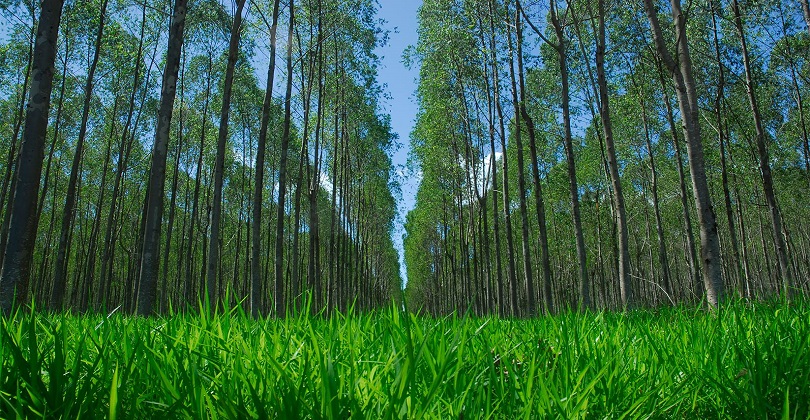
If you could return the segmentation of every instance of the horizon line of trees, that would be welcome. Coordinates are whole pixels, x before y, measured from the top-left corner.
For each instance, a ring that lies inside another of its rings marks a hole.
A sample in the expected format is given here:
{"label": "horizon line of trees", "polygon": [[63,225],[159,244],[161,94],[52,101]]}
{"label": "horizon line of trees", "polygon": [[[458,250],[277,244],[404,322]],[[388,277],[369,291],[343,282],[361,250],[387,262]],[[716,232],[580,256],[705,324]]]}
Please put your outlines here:
{"label": "horizon line of trees", "polygon": [[306,310],[327,314],[354,306],[362,310],[386,305],[400,290],[398,258],[391,239],[398,191],[389,156],[396,146],[388,116],[381,113],[382,88],[375,81],[379,59],[373,50],[386,40],[373,0],[230,0],[42,0],[0,1],[0,19],[5,30],[0,45],[0,302],[4,314],[31,304],[54,311],[115,311],[148,315],[205,307],[225,309],[240,305],[254,316],[281,316]]}
{"label": "horizon line of trees", "polygon": [[418,94],[420,110],[411,138],[413,170],[423,174],[414,209],[407,215],[405,245],[408,280],[405,296],[413,309],[437,315],[456,311],[519,317],[553,313],[563,308],[624,309],[705,301],[714,308],[730,295],[754,300],[776,295],[789,297],[810,292],[810,197],[810,155],[807,99],[810,95],[810,12],[807,0],[694,0],[684,8],[679,0],[621,3],[610,0],[425,0],[419,12],[419,42],[405,54],[409,62],[420,67]]}

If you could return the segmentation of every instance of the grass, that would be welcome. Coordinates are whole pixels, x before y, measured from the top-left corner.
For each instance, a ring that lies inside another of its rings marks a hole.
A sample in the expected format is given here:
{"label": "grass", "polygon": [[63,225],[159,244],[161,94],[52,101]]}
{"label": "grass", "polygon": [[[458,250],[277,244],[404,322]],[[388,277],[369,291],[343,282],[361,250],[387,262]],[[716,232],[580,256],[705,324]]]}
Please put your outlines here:
{"label": "grass", "polygon": [[209,316],[181,315],[151,319],[117,315],[97,316],[23,314],[0,319],[0,418],[412,418],[784,418],[810,417],[810,312],[806,303],[746,305],[734,302],[715,315],[692,309],[666,309],[654,312],[567,314],[533,320],[511,320],[460,318],[429,319],[409,316],[394,308],[372,314],[340,316],[327,320],[306,317],[254,321],[238,312]]}

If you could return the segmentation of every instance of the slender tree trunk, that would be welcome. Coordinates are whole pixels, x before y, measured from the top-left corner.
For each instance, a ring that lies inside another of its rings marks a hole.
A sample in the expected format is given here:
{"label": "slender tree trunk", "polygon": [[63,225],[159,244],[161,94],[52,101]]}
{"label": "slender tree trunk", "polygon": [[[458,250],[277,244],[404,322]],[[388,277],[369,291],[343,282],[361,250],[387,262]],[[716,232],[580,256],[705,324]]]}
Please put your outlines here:
{"label": "slender tree trunk", "polygon": [[312,299],[313,312],[317,312],[323,307],[322,292],[322,285],[319,268],[320,262],[319,256],[320,248],[320,228],[318,206],[318,195],[320,191],[320,145],[323,134],[324,104],[323,61],[323,44],[322,5],[320,0],[318,0],[318,17],[317,48],[316,48],[318,72],[318,103],[315,134],[313,165],[308,194],[309,202],[309,253],[307,274],[309,287],[313,294]]}
{"label": "slender tree trunk", "polygon": [[84,90],[85,94],[78,137],[74,151],[74,155],[69,178],[62,217],[60,235],[57,252],[56,265],[50,304],[50,310],[55,311],[61,311],[66,282],[67,259],[70,251],[68,247],[69,237],[72,233],[72,226],[75,215],[75,203],[78,195],[77,186],[78,178],[87,132],[87,128],[91,103],[93,96],[94,75],[99,62],[108,1],[102,1],[95,43],[95,47]]}
{"label": "slender tree trunk", "polygon": [[714,104],[715,121],[720,149],[722,189],[723,189],[726,215],[733,254],[734,276],[738,281],[741,277],[742,273],[742,262],[740,257],[737,233],[734,220],[733,209],[729,185],[729,180],[726,155],[726,131],[724,128],[725,124],[723,116],[723,103],[725,99],[725,72],[722,60],[718,33],[719,29],[717,22],[717,14],[716,5],[712,2],[711,6],[712,10],[712,26],[715,50],[715,57],[718,68],[718,84]]}
{"label": "slender tree trunk", "polygon": [[[525,313],[521,314],[527,317],[534,317],[537,311],[536,306],[532,263],[530,247],[528,214],[526,200],[526,192],[524,151],[522,139],[522,133],[521,108],[517,88],[515,72],[515,50],[512,40],[511,30],[507,30],[507,34],[510,59],[510,73],[512,100],[515,116],[515,122],[513,132],[517,150],[517,170],[519,197],[519,205],[521,220],[522,256],[524,276],[524,286],[526,294],[526,302]],[[516,31],[521,33],[520,13],[516,8],[514,20]],[[523,37],[519,34],[518,41]]]}
{"label": "slender tree trunk", "polygon": [[618,239],[619,257],[618,264],[620,293],[623,307],[631,309],[634,305],[633,287],[630,278],[631,270],[630,266],[629,243],[625,204],[615,147],[609,101],[609,95],[605,68],[606,40],[605,9],[604,0],[598,0],[598,28],[596,54],[596,64],[599,93],[600,115],[607,154],[607,158],[613,195],[616,221],[618,232]]}
{"label": "slender tree trunk", "polygon": [[228,134],[228,128],[235,66],[238,58],[241,30],[242,16],[245,0],[238,0],[234,15],[229,44],[227,64],[223,90],[214,174],[214,187],[212,209],[210,218],[211,226],[206,281],[206,298],[209,308],[213,310],[216,306],[216,299],[215,292],[220,263],[220,236],[222,209],[222,203],[225,151]]}
{"label": "slender tree trunk", "polygon": [[555,31],[557,42],[554,46],[558,55],[562,89],[562,101],[563,121],[565,133],[564,142],[569,182],[569,190],[571,201],[572,215],[575,232],[578,265],[579,271],[579,309],[586,309],[591,307],[591,302],[587,269],[587,258],[582,227],[578,188],[576,176],[575,155],[574,155],[570,113],[570,95],[567,50],[562,23],[559,19],[556,6],[554,0],[550,0],[551,14],[551,22]]}
{"label": "slender tree trunk", "polygon": [[[495,111],[498,94],[494,89],[497,89],[486,75],[490,70],[492,73],[492,79],[496,78],[497,63],[495,43],[494,26],[490,17],[490,28],[489,46],[491,66],[484,65],[484,73],[486,78],[489,134],[492,177],[493,227],[493,231],[495,242],[495,247],[497,290],[498,314],[502,317],[506,316],[505,300],[501,249],[500,226],[499,219],[498,196],[499,189],[498,185],[497,168],[497,162],[495,144]],[[490,16],[492,12],[492,1],[490,0],[488,4]]]}
{"label": "slender tree trunk", "polygon": [[[526,104],[527,100],[522,49],[523,39],[522,25],[520,25],[518,13],[517,38],[518,79],[520,96],[519,103],[519,111],[528,133],[533,181],[534,185],[533,189],[536,206],[536,215],[538,222],[538,229],[541,252],[541,264],[543,279],[543,295],[546,314],[554,313],[552,291],[552,279],[545,211],[545,205],[542,194],[542,190],[539,172],[539,165],[537,149],[536,130],[534,122],[528,111]],[[518,11],[522,13],[522,6],[519,0],[517,3]]]}
{"label": "slender tree trunk", "polygon": [[261,234],[266,144],[273,102],[272,96],[276,63],[276,49],[278,21],[280,5],[280,0],[274,0],[272,22],[270,29],[270,52],[265,94],[262,109],[261,123],[256,158],[254,177],[252,228],[251,266],[251,296],[250,301],[251,313],[254,318],[258,318],[263,296],[262,291]]}
{"label": "slender tree trunk", "polygon": [[31,262],[38,224],[36,208],[38,203],[38,195],[44,155],[44,145],[47,132],[48,116],[55,69],[54,65],[57,46],[57,38],[63,7],[63,0],[42,0],[41,9],[32,62],[31,84],[17,172],[17,181],[14,191],[14,202],[11,212],[9,231],[9,240],[6,247],[4,261],[0,278],[0,309],[6,314],[10,314],[15,305],[28,305],[28,288]]}
{"label": "slender tree trunk", "polygon": [[771,169],[769,152],[766,143],[766,135],[756,95],[748,48],[738,1],[732,0],[732,7],[735,17],[735,25],[740,39],[746,79],[746,88],[756,131],[756,142],[765,199],[769,210],[773,233],[773,237],[780,273],[783,277],[784,289],[783,291],[788,298],[794,294],[793,278],[786,241],[783,235],[783,223],[780,209],[776,200]]}
{"label": "slender tree trunk", "polygon": [[119,146],[116,173],[114,182],[110,208],[107,219],[107,225],[105,229],[104,246],[102,257],[99,290],[96,303],[99,308],[104,308],[108,301],[108,295],[110,288],[110,279],[112,275],[112,260],[114,245],[114,231],[116,227],[115,218],[124,172],[128,161],[131,142],[127,141],[134,113],[136,97],[140,80],[141,67],[146,21],[146,3],[142,8],[142,16],[138,50],[134,62],[134,70],[133,81],[129,101],[129,107],[126,120],[123,128]]}
{"label": "slender tree trunk", "polygon": [[162,223],[167,152],[170,128],[181,56],[185,24],[187,0],[175,0],[174,9],[169,34],[169,40],[163,77],[160,102],[149,177],[149,187],[145,229],[143,239],[143,250],[140,277],[140,288],[138,292],[138,313],[144,317],[153,314],[158,274],[160,239]]}
{"label": "slender tree trunk", "polygon": [[680,0],[671,0],[672,14],[675,21],[677,40],[677,60],[673,58],[667,49],[658,19],[656,7],[652,0],[644,0],[646,13],[651,26],[658,54],[664,62],[677,87],[676,91],[680,108],[690,165],[693,191],[700,227],[702,268],[704,285],[708,302],[714,309],[722,302],[724,293],[723,287],[721,254],[715,214],[712,204],[707,181],[699,120],[698,101],[686,31],[686,17],[681,10]]}
{"label": "slender tree trunk", "polygon": [[279,188],[277,215],[276,235],[274,296],[275,306],[275,315],[282,318],[285,314],[283,256],[284,258],[284,229],[287,174],[287,166],[290,138],[292,89],[293,73],[293,62],[292,58],[294,18],[294,0],[289,1],[289,17],[288,42],[286,55],[287,63],[287,79],[286,86],[284,118],[280,157],[278,182]]}

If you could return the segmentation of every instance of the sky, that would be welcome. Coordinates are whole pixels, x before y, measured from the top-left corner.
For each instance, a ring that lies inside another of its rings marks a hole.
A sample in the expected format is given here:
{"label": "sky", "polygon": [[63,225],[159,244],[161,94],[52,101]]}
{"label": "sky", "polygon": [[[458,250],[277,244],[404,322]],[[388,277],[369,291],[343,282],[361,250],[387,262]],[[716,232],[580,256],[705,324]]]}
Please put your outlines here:
{"label": "sky", "polygon": [[[392,130],[399,135],[399,149],[392,159],[395,166],[404,169],[409,151],[409,135],[414,124],[417,112],[415,97],[418,69],[408,70],[402,61],[402,54],[409,45],[417,45],[417,11],[421,4],[422,0],[379,0],[380,8],[377,16],[386,21],[384,28],[390,31],[388,45],[377,50],[377,54],[382,57],[381,66],[378,70],[378,80],[390,96],[384,107],[384,111],[391,115]],[[398,205],[399,216],[395,224],[394,243],[399,253],[402,278],[406,281],[402,241],[403,225],[407,212],[413,208],[419,180],[413,176],[401,177],[402,199]],[[397,171],[402,174],[407,172]]]}

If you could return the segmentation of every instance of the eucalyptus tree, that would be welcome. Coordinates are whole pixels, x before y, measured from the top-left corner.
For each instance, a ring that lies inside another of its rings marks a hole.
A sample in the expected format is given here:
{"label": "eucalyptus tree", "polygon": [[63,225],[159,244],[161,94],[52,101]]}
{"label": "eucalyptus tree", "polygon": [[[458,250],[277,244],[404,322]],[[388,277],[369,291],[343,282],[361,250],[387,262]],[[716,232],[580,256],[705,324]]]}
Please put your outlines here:
{"label": "eucalyptus tree", "polygon": [[[270,36],[270,52],[264,100],[261,116],[261,125],[259,134],[254,173],[254,188],[252,214],[251,278],[251,294],[250,304],[252,316],[258,317],[262,299],[261,237],[262,216],[266,145],[273,102],[272,94],[275,78],[277,35],[280,6],[280,0],[273,1],[272,22],[269,26]],[[266,20],[262,14],[262,18]]]}
{"label": "eucalyptus tree", "polygon": [[73,220],[75,216],[75,204],[78,192],[77,187],[79,172],[83,154],[91,103],[93,97],[94,77],[100,58],[107,10],[108,0],[101,0],[98,13],[98,24],[94,42],[93,54],[86,78],[84,90],[84,96],[79,132],[74,148],[74,155],[70,173],[62,218],[57,254],[55,271],[50,306],[51,310],[57,311],[61,309],[66,282],[67,256]]}
{"label": "eucalyptus tree", "polygon": [[723,300],[724,290],[720,244],[715,216],[706,176],[705,162],[700,128],[698,100],[686,27],[687,15],[683,13],[679,0],[671,0],[671,11],[675,24],[677,56],[673,57],[667,46],[659,21],[657,8],[652,0],[645,0],[644,4],[658,55],[675,83],[677,96],[682,120],[684,137],[686,141],[694,199],[697,210],[700,230],[702,271],[707,300],[711,306],[716,308]]}
{"label": "eucalyptus tree", "polygon": [[225,149],[228,136],[228,129],[234,73],[239,51],[239,44],[242,27],[242,16],[245,0],[238,0],[235,8],[227,56],[227,62],[222,97],[214,174],[214,183],[213,206],[211,214],[211,228],[208,263],[206,275],[207,285],[207,299],[210,305],[215,305],[215,288],[220,262],[220,229],[222,213],[222,195],[225,158]]}
{"label": "eucalyptus tree", "polygon": [[151,315],[154,309],[157,283],[160,241],[163,209],[167,151],[170,125],[172,117],[183,42],[188,0],[175,0],[169,33],[167,54],[163,74],[159,111],[153,146],[148,188],[140,279],[140,287],[138,293],[138,314],[143,315]]}
{"label": "eucalyptus tree", "polygon": [[9,231],[9,240],[6,246],[0,282],[0,309],[7,314],[11,312],[14,306],[28,301],[28,287],[32,255],[38,226],[36,207],[38,203],[38,195],[44,155],[44,145],[47,129],[57,44],[57,39],[63,8],[63,0],[42,0],[35,44],[32,54],[31,78],[33,82],[28,93],[29,101],[27,106],[17,173],[17,180],[14,192],[14,202],[11,212]]}
{"label": "eucalyptus tree", "polygon": [[756,133],[756,145],[758,156],[759,169],[762,177],[763,191],[768,208],[772,227],[773,238],[781,275],[784,283],[784,293],[791,296],[794,292],[792,268],[790,263],[785,239],[783,235],[783,224],[780,210],[774,190],[774,184],[765,130],[756,92],[755,83],[742,15],[738,0],[732,0],[732,8],[734,15],[734,21],[740,41],[742,58],[745,74],[745,85]]}
{"label": "eucalyptus tree", "polygon": [[284,114],[283,131],[281,142],[278,182],[278,190],[275,251],[274,262],[274,291],[273,295],[275,314],[279,318],[285,315],[284,284],[284,243],[285,203],[287,186],[288,164],[288,159],[290,140],[292,93],[293,77],[293,37],[295,21],[294,2],[289,0],[289,18],[286,53],[287,71],[286,91],[284,102]]}

